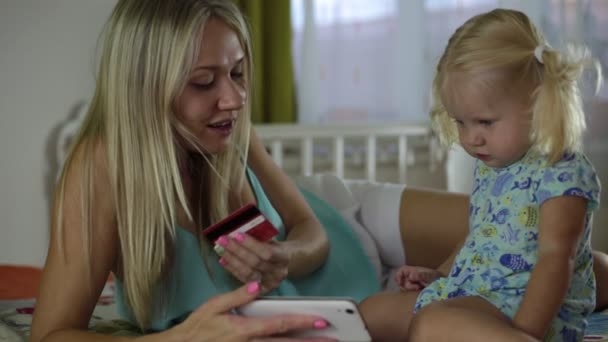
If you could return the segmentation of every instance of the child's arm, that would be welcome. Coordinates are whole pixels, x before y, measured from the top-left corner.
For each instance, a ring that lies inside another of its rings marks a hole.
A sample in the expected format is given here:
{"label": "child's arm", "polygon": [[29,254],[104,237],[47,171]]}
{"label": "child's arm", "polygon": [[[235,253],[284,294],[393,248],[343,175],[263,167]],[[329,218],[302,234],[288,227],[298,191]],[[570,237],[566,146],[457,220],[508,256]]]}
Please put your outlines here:
{"label": "child's arm", "polygon": [[405,265],[398,269],[395,275],[395,280],[402,290],[407,291],[419,291],[427,286],[436,279],[445,276],[437,270],[429,268],[416,266]]}
{"label": "child's arm", "polygon": [[437,269],[415,266],[407,266],[409,265],[402,266],[396,274],[395,280],[398,283],[402,290],[411,291],[418,291],[425,287],[434,280],[441,277],[447,277],[449,274],[453,265],[455,258],[462,248],[467,236],[464,236],[450,254]]}
{"label": "child's arm", "polygon": [[520,329],[542,340],[559,309],[562,304],[570,284],[573,271],[574,261],[581,235],[584,229],[587,204],[586,198],[571,196],[560,196],[548,200],[540,206],[539,243],[538,261],[532,273],[521,305],[514,318],[513,324]]}

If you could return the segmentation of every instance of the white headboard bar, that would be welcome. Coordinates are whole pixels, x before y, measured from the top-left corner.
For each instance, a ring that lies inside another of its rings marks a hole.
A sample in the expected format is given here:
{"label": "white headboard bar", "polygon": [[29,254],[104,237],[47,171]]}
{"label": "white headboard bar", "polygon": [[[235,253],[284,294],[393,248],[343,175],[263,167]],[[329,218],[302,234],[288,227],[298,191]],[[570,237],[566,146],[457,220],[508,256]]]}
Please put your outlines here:
{"label": "white headboard bar", "polygon": [[[414,153],[408,152],[408,137],[431,137],[431,130],[427,123],[419,124],[391,123],[389,124],[318,124],[314,125],[296,124],[266,124],[256,125],[257,132],[271,152],[273,160],[280,166],[284,167],[284,149],[286,141],[300,141],[300,173],[304,175],[310,175],[314,173],[314,139],[332,140],[333,144],[333,168],[336,175],[344,178],[345,170],[345,140],[355,138],[366,142],[365,154],[367,158],[365,167],[367,180],[375,181],[377,173],[377,138],[395,138],[397,142],[397,159],[399,182],[405,183],[407,166],[415,164]],[[77,132],[88,110],[87,101],[83,100],[76,105],[75,114],[70,116],[61,125],[57,140],[56,153],[57,165],[63,164],[67,151],[67,143]],[[428,142],[430,166],[432,171],[437,167],[437,161],[442,160],[444,153],[435,138],[430,138]],[[362,153],[357,152],[355,157],[362,160]]]}
{"label": "white headboard bar", "polygon": [[[365,150],[366,158],[366,176],[369,181],[376,181],[377,155],[377,137],[388,137],[397,139],[397,159],[399,181],[404,184],[406,177],[407,165],[415,162],[413,155],[408,153],[408,138],[416,136],[430,137],[431,131],[428,125],[418,125],[394,123],[392,124],[372,124],[368,125],[356,124],[349,124],[339,125],[335,124],[319,125],[283,124],[264,124],[256,125],[256,131],[264,142],[270,149],[273,160],[281,167],[283,167],[283,154],[284,142],[296,140],[300,141],[301,155],[301,163],[300,174],[305,175],[310,175],[314,173],[313,166],[313,148],[315,139],[331,139],[333,143],[333,154],[334,172],[339,178],[344,176],[344,167],[345,138],[359,138],[364,139],[366,146]],[[431,160],[437,154],[434,150],[436,145],[431,143],[429,147]],[[432,168],[435,162],[431,161]]]}
{"label": "white headboard bar", "polygon": [[344,177],[344,137],[340,135],[337,135],[334,140],[334,169],[336,176],[342,178]]}
{"label": "white headboard bar", "polygon": [[410,136],[427,136],[430,132],[430,127],[423,124],[419,125],[394,123],[390,124],[371,124],[367,125],[359,124],[345,124],[341,125],[335,124],[320,124],[316,125],[294,124],[255,124],[256,132],[265,139],[289,139],[305,137],[320,138],[329,138],[337,135],[341,135],[345,137],[364,137],[369,135],[380,136],[397,136],[401,135]]}

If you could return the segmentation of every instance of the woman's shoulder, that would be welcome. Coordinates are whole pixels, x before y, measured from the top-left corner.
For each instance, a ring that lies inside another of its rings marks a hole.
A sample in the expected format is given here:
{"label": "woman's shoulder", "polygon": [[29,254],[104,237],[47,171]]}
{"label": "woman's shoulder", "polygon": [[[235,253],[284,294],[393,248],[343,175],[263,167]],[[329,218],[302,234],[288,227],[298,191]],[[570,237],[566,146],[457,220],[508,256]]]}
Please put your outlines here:
{"label": "woman's shoulder", "polygon": [[109,166],[108,161],[107,148],[101,139],[85,138],[75,145],[66,160],[64,167],[64,176],[67,182],[81,182],[76,179],[81,179],[85,174],[90,172],[91,180],[96,184],[108,186],[109,182]]}
{"label": "woman's shoulder", "polygon": [[61,201],[64,205],[63,214],[81,216],[77,213],[69,208],[79,208],[78,210],[88,210],[92,220],[99,220],[109,223],[114,221],[115,212],[113,187],[109,171],[110,169],[105,145],[100,140],[87,138],[76,144],[66,160],[62,176],[58,185],[56,196],[62,196]]}

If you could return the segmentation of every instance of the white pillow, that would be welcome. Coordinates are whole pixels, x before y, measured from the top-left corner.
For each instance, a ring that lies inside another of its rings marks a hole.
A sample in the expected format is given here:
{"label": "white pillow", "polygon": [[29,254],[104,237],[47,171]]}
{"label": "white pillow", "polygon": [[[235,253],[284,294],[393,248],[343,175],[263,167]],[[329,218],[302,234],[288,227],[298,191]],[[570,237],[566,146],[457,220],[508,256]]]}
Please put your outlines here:
{"label": "white pillow", "polygon": [[318,174],[310,176],[301,176],[296,178],[295,180],[298,185],[314,193],[333,206],[335,209],[340,210],[353,207],[359,204],[349,189],[342,180],[333,174],[326,173],[324,174]]}
{"label": "white pillow", "polygon": [[339,210],[340,213],[344,219],[352,228],[355,233],[358,237],[366,254],[370,260],[376,272],[378,279],[382,279],[382,264],[376,243],[373,238],[365,228],[361,224],[358,218],[360,215],[360,207],[357,205],[350,208]]}
{"label": "white pillow", "polygon": [[382,272],[381,259],[374,239],[362,224],[360,218],[360,205],[343,180],[332,174],[317,174],[310,176],[300,176],[295,179],[296,184],[315,194],[327,202],[337,210],[351,227],[359,239],[366,254],[369,258],[380,278]]}
{"label": "white pillow", "polygon": [[365,227],[376,243],[382,263],[390,267],[401,267],[405,262],[405,255],[401,235],[399,219],[402,193],[405,188],[404,184],[380,183],[374,183],[363,195],[361,199],[361,213],[360,222]]}

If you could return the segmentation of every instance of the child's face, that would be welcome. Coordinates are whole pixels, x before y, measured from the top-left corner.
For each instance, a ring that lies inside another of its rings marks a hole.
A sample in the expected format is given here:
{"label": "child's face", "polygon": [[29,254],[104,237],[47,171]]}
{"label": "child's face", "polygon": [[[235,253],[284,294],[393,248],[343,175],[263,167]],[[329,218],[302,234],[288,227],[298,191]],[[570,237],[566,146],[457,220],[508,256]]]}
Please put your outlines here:
{"label": "child's face", "polygon": [[511,94],[523,92],[499,91],[497,87],[487,86],[492,79],[480,76],[475,79],[460,73],[453,73],[444,88],[444,103],[449,114],[455,121],[458,128],[459,141],[465,150],[472,156],[480,160],[490,167],[501,168],[509,165],[519,160],[530,148],[531,117],[529,103],[520,96]]}
{"label": "child's face", "polygon": [[175,107],[177,117],[196,138],[205,151],[209,153],[218,153],[224,150],[228,145],[240,111],[244,104],[247,96],[244,72],[245,54],[236,33],[220,20],[212,19],[207,22],[199,39],[200,43],[199,57],[195,62],[183,92],[176,98]]}

